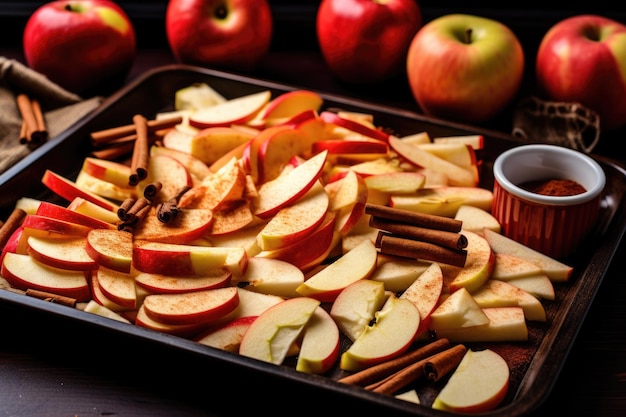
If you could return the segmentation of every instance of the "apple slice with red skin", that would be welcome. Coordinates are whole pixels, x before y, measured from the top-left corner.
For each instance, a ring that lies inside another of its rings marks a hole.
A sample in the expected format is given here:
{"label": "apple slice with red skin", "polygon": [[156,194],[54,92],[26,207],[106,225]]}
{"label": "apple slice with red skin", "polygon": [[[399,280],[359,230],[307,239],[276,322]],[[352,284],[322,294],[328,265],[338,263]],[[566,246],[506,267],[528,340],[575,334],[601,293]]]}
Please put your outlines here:
{"label": "apple slice with red skin", "polygon": [[224,248],[164,243],[157,242],[146,240],[142,240],[135,238],[133,246],[132,257],[133,267],[142,272],[175,276],[200,276],[209,273],[218,267],[223,267],[226,261],[227,253]]}
{"label": "apple slice with red skin", "polygon": [[48,266],[67,270],[88,271],[98,268],[98,263],[91,258],[86,249],[87,237],[80,237],[61,239],[57,238],[49,239],[33,236],[29,236],[27,240],[28,246],[27,252],[32,257],[38,261]]}
{"label": "apple slice with red skin", "polygon": [[285,92],[270,100],[260,113],[259,118],[263,120],[291,118],[306,111],[318,111],[321,107],[323,103],[322,96],[312,91],[299,89]]}
{"label": "apple slice with red skin", "polygon": [[443,279],[443,273],[438,263],[432,263],[425,271],[421,273],[417,279],[399,296],[414,303],[420,313],[420,326],[417,333],[418,337],[429,329],[430,314],[437,308],[443,291],[444,280]]}
{"label": "apple slice with red skin", "polygon": [[145,297],[142,305],[147,316],[158,322],[177,325],[207,323],[217,320],[231,312],[236,308],[239,302],[238,293],[236,287],[226,287],[215,289],[189,292],[178,294],[152,294]]}
{"label": "apple slice with red skin", "polygon": [[358,336],[362,333],[375,317],[375,313],[381,309],[386,300],[385,286],[382,282],[374,281],[367,279],[363,279],[355,282],[349,285],[339,293],[332,305],[330,310],[330,314],[337,324],[340,330],[352,341],[356,340]]}
{"label": "apple slice with red skin", "polygon": [[173,324],[163,323],[152,318],[147,314],[143,305],[138,308],[135,320],[135,325],[148,329],[163,333],[185,338],[192,338],[205,329],[208,325],[207,323],[199,322],[191,324]]}
{"label": "apple slice with red skin", "polygon": [[385,142],[388,142],[390,135],[381,130],[375,129],[353,120],[341,116],[336,113],[328,111],[322,111],[320,114],[320,118],[329,124],[333,124],[365,136]]}
{"label": "apple slice with red skin", "polygon": [[180,293],[212,289],[225,287],[229,285],[231,280],[232,274],[226,267],[219,267],[201,276],[192,276],[188,277],[182,276],[171,276],[160,274],[146,273],[142,272],[135,275],[135,283],[151,293],[158,294]]}
{"label": "apple slice with red skin", "polygon": [[161,222],[157,217],[156,208],[153,206],[144,218],[135,229],[133,233],[135,238],[139,240],[150,240],[155,242],[179,244],[185,244],[201,238],[209,231],[213,221],[213,211],[205,209],[191,209],[181,210],[178,214],[171,222],[165,223]]}
{"label": "apple slice with red skin", "polygon": [[63,206],[42,200],[35,214],[37,215],[49,217],[69,222],[83,225],[95,229],[116,229],[115,225],[111,223],[92,216],[86,215]]}
{"label": "apple slice with red skin", "polygon": [[99,267],[94,273],[98,282],[99,287],[105,297],[124,308],[133,309],[137,309],[137,295],[134,276],[129,273],[117,271],[103,267]]}
{"label": "apple slice with red skin", "polygon": [[321,375],[329,371],[335,364],[339,357],[341,342],[340,333],[337,325],[329,313],[320,306],[318,306],[304,328],[302,340],[296,365],[296,371]]}
{"label": "apple slice with red skin", "polygon": [[248,199],[240,199],[240,200],[227,204],[220,208],[219,210],[213,211],[213,220],[210,228],[207,233],[207,237],[212,237],[231,234],[243,229],[247,228],[253,224],[257,218],[252,214],[251,203]]}
{"label": "apple slice with red skin", "polygon": [[271,363],[278,365],[282,364],[291,347],[301,334],[304,328],[320,304],[318,300],[307,297],[298,297],[285,300],[269,308],[258,316],[247,330],[242,339],[239,351],[240,355]]}
{"label": "apple slice with red skin", "polygon": [[81,170],[93,177],[108,182],[120,187],[128,187],[129,179],[132,172],[130,166],[119,162],[92,157],[85,157]]}
{"label": "apple slice with red skin", "polygon": [[34,289],[72,298],[78,301],[88,301],[91,297],[91,293],[87,278],[85,271],[79,271],[67,270],[50,267],[37,261],[28,255],[7,252],[4,256],[0,274],[14,287],[23,290]]}
{"label": "apple slice with red skin", "polygon": [[453,413],[482,413],[495,409],[504,399],[508,390],[510,378],[510,372],[507,362],[497,353],[489,349],[477,351],[469,349],[446,384],[435,398],[432,407],[438,410],[442,410]]}
{"label": "apple slice with red skin", "polygon": [[175,197],[182,190],[193,186],[193,182],[189,172],[182,162],[168,155],[155,155],[150,158],[147,173],[147,177],[137,185],[137,195],[143,195],[146,186],[152,183],[160,183],[162,186],[158,193],[151,199],[155,204],[169,200]]}
{"label": "apple slice with red skin", "polygon": [[154,145],[150,147],[150,156],[163,155],[169,156],[179,161],[186,167],[194,182],[194,184],[203,180],[207,175],[211,174],[211,171],[205,162],[194,156],[189,153],[175,149],[162,146],[156,146]]}
{"label": "apple slice with red skin", "polygon": [[329,204],[329,197],[319,180],[308,192],[294,203],[281,209],[269,221],[257,236],[257,244],[263,250],[273,250],[280,249],[295,243],[300,240],[305,238],[318,228],[325,218]]}
{"label": "apple slice with red skin", "polygon": [[197,110],[190,115],[189,120],[190,125],[201,129],[218,126],[229,126],[235,124],[244,124],[255,116],[271,99],[271,92],[268,90],[245,95],[202,109]]}
{"label": "apple slice with red skin", "polygon": [[[287,125],[281,125],[264,129],[255,139],[256,143],[258,140],[257,159],[257,175],[256,179],[254,169],[250,172],[256,183],[263,183],[275,179],[281,172],[284,167],[294,155],[301,155],[310,152],[310,147],[307,142],[303,133],[299,130]],[[251,168],[255,166],[254,162],[251,158]]]}
{"label": "apple slice with red skin", "polygon": [[185,153],[207,165],[212,165],[221,158],[249,141],[255,136],[250,132],[244,130],[229,126],[210,127],[199,130],[197,133],[188,135],[181,138],[170,134],[166,135],[163,140],[164,147]]}
{"label": "apple slice with red skin", "polygon": [[468,230],[476,233],[482,235],[484,228],[488,228],[498,233],[501,233],[501,225],[497,219],[488,211],[482,208],[469,205],[460,205],[454,217],[456,219],[461,221],[463,230]]}
{"label": "apple slice with red skin", "polygon": [[129,311],[129,308],[118,304],[112,300],[107,297],[103,292],[100,287],[99,281],[95,273],[93,271],[88,279],[90,283],[91,297],[94,301],[112,311],[119,313]]}
{"label": "apple slice with red skin", "polygon": [[258,190],[258,197],[255,201],[253,213],[257,216],[263,219],[267,219],[274,215],[282,208],[294,202],[308,192],[313,186],[319,178],[321,174],[326,161],[327,152],[325,151],[316,155],[294,168],[289,172],[261,185]]}
{"label": "apple slice with red skin", "polygon": [[73,200],[77,197],[80,197],[113,212],[117,212],[118,205],[109,200],[89,191],[81,189],[75,182],[56,173],[50,170],[46,170],[43,175],[41,180],[43,184],[56,194],[69,202]]}
{"label": "apple slice with red skin", "polygon": [[27,214],[22,223],[22,226],[26,235],[31,236],[36,236],[46,238],[65,238],[73,236],[78,237],[86,237],[89,232],[94,229],[91,227],[51,217],[34,214]]}
{"label": "apple slice with red skin", "polygon": [[120,220],[117,214],[117,211],[112,211],[96,204],[81,197],[76,197],[68,204],[67,209],[108,223],[117,224]]}
{"label": "apple slice with red skin", "polygon": [[122,272],[130,272],[132,263],[133,241],[133,235],[127,231],[100,229],[93,229],[87,236],[85,249],[91,258],[98,264],[107,268]]}
{"label": "apple slice with red skin", "polygon": [[335,300],[341,291],[354,282],[359,280],[368,278],[373,272],[376,267],[377,250],[372,242],[368,240],[364,241],[323,269],[307,279],[304,283],[297,288],[297,292],[303,296],[315,298],[324,302],[331,302]]}
{"label": "apple slice with red skin", "polygon": [[248,266],[245,273],[237,281],[237,285],[248,284],[244,287],[250,291],[259,292],[279,296],[285,298],[291,298],[300,296],[295,289],[304,282],[304,275],[302,271],[294,265],[278,259],[267,258],[251,257],[248,261]]}
{"label": "apple slice with red skin", "polygon": [[411,301],[399,298],[392,294],[387,299],[381,310],[375,313],[375,324],[366,327],[349,348],[341,355],[340,368],[349,371],[358,371],[382,362],[389,360],[406,352],[415,339],[420,325],[420,317],[418,309]]}
{"label": "apple slice with red skin", "polygon": [[230,352],[234,353],[238,353],[243,336],[252,323],[258,316],[246,316],[244,317],[238,317],[231,321],[214,328],[211,328],[203,332],[194,339],[195,341],[204,345]]}

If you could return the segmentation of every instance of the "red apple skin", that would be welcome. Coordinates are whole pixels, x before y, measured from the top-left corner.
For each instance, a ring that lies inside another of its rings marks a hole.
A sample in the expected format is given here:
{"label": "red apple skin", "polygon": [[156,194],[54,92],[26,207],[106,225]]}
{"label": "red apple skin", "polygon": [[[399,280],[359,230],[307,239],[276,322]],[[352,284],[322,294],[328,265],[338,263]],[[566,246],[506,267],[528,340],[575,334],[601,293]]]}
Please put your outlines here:
{"label": "red apple skin", "polygon": [[171,51],[178,61],[186,64],[209,65],[238,70],[252,70],[269,50],[273,31],[273,18],[267,0],[234,0],[230,1],[216,0],[170,0],[166,10],[166,34]]}
{"label": "red apple skin", "polygon": [[626,25],[611,19],[596,15],[578,15],[559,21],[546,32],[540,44],[537,54],[535,68],[538,86],[546,97],[554,101],[577,102],[595,111],[599,117],[602,130],[612,130],[626,125],[626,76],[623,72],[623,63],[626,59],[626,50],[624,46],[626,39]]}
{"label": "red apple skin", "polygon": [[136,39],[134,27],[130,19],[123,9],[112,1],[104,0],[63,0],[48,2],[39,7],[28,19],[23,35],[23,45],[25,58],[29,67],[46,75],[49,79],[72,92],[83,94],[108,82],[122,81],[130,70],[136,55]]}
{"label": "red apple skin", "polygon": [[337,78],[350,83],[369,83],[383,81],[401,73],[404,65],[409,44],[423,22],[421,9],[415,0],[392,0],[383,2],[368,0],[323,0],[318,9],[316,19],[317,38],[322,54],[327,65]]}
{"label": "red apple skin", "polygon": [[[506,26],[496,20],[464,14],[449,14],[431,20],[420,29],[410,45],[406,63],[407,76],[413,96],[423,112],[430,116],[468,123],[478,123],[490,120],[509,106],[518,93],[523,79],[525,64],[525,58],[521,43],[514,33]],[[472,35],[468,44],[466,37],[467,29],[471,29]]]}

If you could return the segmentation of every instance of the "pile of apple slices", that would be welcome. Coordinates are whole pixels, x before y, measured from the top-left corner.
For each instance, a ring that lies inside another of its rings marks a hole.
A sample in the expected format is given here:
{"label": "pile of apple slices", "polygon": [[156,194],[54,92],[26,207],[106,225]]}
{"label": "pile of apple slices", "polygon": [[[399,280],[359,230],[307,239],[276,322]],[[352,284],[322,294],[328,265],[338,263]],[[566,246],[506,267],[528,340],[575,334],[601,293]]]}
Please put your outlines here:
{"label": "pile of apple slices", "polygon": [[[567,282],[572,268],[504,237],[490,212],[492,192],[479,187],[480,162],[475,151],[484,146],[480,135],[431,139],[426,131],[399,138],[377,127],[369,114],[323,110],[320,95],[298,89],[272,98],[268,90],[227,101],[207,85],[190,87],[175,98],[184,122],[161,133],[161,143],[151,146],[147,178],[136,186],[128,186],[129,164],[87,156],[75,180],[47,170],[41,181],[66,204],[21,198],[15,206],[28,212],[23,223],[14,231],[1,253],[1,274],[7,285],[19,290],[35,289],[75,299],[84,310],[279,365],[294,357],[297,371],[324,374],[338,369],[345,373],[356,372],[398,356],[426,342],[428,333],[458,343],[493,341],[522,343],[528,339],[527,321],[547,321],[542,302],[554,299],[553,282]],[[460,219],[468,242],[465,268],[381,254],[374,244],[379,230],[369,226],[366,204],[376,204]],[[118,210],[122,201],[141,197],[148,184],[162,184],[146,217],[131,231],[119,230]],[[176,202],[181,213],[170,224],[158,221],[153,204],[174,199],[180,189],[189,189]],[[349,347],[341,351],[341,338],[349,339]]]}

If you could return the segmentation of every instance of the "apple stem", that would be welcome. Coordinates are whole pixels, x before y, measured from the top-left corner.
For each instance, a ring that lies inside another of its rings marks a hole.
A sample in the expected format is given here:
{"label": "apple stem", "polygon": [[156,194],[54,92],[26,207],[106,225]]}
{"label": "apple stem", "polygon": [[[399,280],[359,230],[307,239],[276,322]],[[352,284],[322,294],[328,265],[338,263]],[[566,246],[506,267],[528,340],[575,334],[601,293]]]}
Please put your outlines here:
{"label": "apple stem", "polygon": [[470,44],[471,42],[472,30],[471,28],[467,28],[465,32],[465,42],[466,44]]}
{"label": "apple stem", "polygon": [[215,17],[221,20],[227,17],[228,13],[227,7],[223,4],[221,5],[215,9],[214,14]]}

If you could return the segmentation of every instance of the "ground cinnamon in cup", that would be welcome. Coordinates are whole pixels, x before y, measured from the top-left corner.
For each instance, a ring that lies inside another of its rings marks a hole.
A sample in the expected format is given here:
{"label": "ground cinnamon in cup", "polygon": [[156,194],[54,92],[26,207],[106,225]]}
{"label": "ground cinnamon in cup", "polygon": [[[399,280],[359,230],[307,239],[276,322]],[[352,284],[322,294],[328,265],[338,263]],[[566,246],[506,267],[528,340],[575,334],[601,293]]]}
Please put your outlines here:
{"label": "ground cinnamon in cup", "polygon": [[531,181],[520,185],[521,188],[534,193],[551,196],[570,196],[584,193],[587,190],[581,185],[575,181],[567,179],[548,179],[550,180]]}

